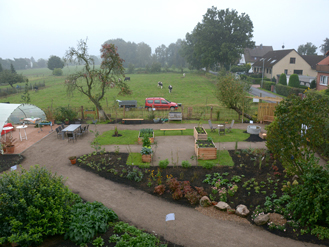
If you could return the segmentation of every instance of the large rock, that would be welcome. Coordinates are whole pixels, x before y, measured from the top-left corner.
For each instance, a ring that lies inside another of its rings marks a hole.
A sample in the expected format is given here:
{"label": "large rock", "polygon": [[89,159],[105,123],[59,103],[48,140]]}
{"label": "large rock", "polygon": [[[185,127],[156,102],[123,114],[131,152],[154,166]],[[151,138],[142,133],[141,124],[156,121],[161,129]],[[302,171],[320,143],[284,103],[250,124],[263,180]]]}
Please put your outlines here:
{"label": "large rock", "polygon": [[276,225],[279,226],[279,225],[281,226],[286,224],[287,222],[287,221],[284,217],[283,215],[275,213],[270,213],[269,216],[270,223],[271,222]]}
{"label": "large rock", "polygon": [[240,206],[239,204],[236,208],[236,210],[235,214],[242,217],[246,217],[249,213],[249,211],[245,205],[240,204]]}
{"label": "large rock", "polygon": [[257,225],[262,225],[266,224],[269,220],[270,218],[269,214],[260,214],[262,215],[258,215],[254,220],[254,223]]}
{"label": "large rock", "polygon": [[225,211],[226,211],[228,207],[230,210],[231,207],[225,202],[220,201],[220,202],[217,203],[214,207],[220,210]]}
{"label": "large rock", "polygon": [[203,207],[207,207],[212,205],[211,201],[210,200],[207,196],[203,196],[200,200],[200,205]]}

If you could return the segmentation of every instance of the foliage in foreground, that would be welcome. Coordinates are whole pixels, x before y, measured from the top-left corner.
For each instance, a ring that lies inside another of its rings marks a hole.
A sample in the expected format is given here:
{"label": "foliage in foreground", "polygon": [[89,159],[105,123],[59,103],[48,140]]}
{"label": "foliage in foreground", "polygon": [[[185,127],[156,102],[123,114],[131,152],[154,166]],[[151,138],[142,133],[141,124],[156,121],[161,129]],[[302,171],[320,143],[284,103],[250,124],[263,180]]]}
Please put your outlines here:
{"label": "foliage in foreground", "polygon": [[68,219],[71,205],[81,201],[80,197],[71,192],[64,184],[63,178],[54,175],[43,167],[36,166],[29,169],[28,171],[23,169],[22,172],[17,171],[13,171],[9,173],[4,173],[0,180],[0,243],[13,242],[19,243],[23,247],[42,243],[45,237],[64,233],[65,229],[64,222]]}
{"label": "foliage in foreground", "polygon": [[109,227],[108,223],[117,220],[118,216],[112,210],[107,208],[101,203],[96,201],[91,203],[89,202],[76,204],[72,207],[70,215],[70,220],[66,223],[67,230],[65,234],[65,239],[69,238],[73,242],[80,245],[83,245],[91,241],[97,233],[105,233]]}

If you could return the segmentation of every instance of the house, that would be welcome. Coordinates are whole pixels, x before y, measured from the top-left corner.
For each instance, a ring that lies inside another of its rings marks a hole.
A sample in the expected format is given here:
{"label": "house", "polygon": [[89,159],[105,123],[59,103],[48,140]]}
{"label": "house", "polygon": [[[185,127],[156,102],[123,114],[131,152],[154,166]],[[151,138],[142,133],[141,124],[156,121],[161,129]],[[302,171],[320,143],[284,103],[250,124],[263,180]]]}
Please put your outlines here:
{"label": "house", "polygon": [[[255,48],[245,48],[243,54],[241,54],[241,58],[239,62],[239,65],[246,64],[248,63],[252,66],[257,60],[261,58],[267,53],[274,50],[273,49],[272,46],[263,46],[262,44],[258,46],[255,46]],[[252,73],[253,71],[251,70],[248,72]]]}
{"label": "house", "polygon": [[328,88],[329,74],[329,51],[326,53],[327,57],[322,60],[316,65],[317,77],[317,82],[316,89],[319,90],[327,89]]}
{"label": "house", "polygon": [[315,80],[317,73],[315,69],[317,63],[324,58],[321,56],[303,56],[297,53],[296,49],[289,49],[285,50],[278,50],[269,52],[260,59],[255,62],[252,67],[254,73],[262,73],[264,67],[264,77],[271,78],[275,77],[278,82],[280,74],[284,73],[287,75],[298,74],[296,75],[311,77]]}

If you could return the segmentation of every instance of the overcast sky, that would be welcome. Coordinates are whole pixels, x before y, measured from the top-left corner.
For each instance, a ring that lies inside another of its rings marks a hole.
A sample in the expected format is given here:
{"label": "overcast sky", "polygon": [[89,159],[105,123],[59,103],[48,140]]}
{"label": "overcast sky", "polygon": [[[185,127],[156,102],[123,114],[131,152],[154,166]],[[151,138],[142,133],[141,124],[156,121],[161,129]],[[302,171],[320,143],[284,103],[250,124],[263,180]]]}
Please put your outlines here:
{"label": "overcast sky", "polygon": [[184,39],[187,32],[191,32],[197,23],[201,21],[208,8],[215,6],[219,9],[236,9],[239,14],[244,13],[248,14],[254,25],[253,39],[257,44],[272,45],[274,50],[279,50],[284,43],[286,49],[297,49],[299,45],[310,42],[319,47],[325,38],[329,36],[328,13],[329,7],[329,0],[267,0],[219,0],[215,1],[205,0],[166,0],[162,1],[152,0],[85,0],[0,0],[0,55],[2,59],[11,58],[32,57],[36,59],[43,58],[47,59],[52,55],[63,57],[69,47],[76,47],[77,40],[88,38],[89,53],[98,56],[101,44],[109,39],[121,38],[128,42],[144,42],[151,46],[153,54],[155,48],[163,44],[167,46],[179,39]]}

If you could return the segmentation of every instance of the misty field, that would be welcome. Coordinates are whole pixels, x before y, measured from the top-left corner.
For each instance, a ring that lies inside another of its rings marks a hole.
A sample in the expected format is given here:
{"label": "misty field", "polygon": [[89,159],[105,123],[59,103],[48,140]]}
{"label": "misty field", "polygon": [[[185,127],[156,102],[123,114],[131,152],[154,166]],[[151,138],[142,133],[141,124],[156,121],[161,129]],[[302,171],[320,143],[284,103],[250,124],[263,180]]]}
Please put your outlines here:
{"label": "misty field", "polygon": [[[237,118],[238,116],[234,111],[226,109],[220,105],[214,94],[216,86],[216,76],[200,73],[187,73],[184,79],[181,73],[160,73],[158,74],[125,74],[131,78],[127,83],[132,91],[132,95],[122,96],[118,96],[119,89],[113,88],[108,91],[101,103],[106,112],[112,113],[113,104],[115,100],[136,100],[139,107],[143,108],[145,103],[145,98],[150,97],[163,97],[170,101],[178,103],[182,103],[185,108],[192,107],[195,115],[197,108],[200,112],[196,114],[201,117],[206,108],[208,114],[212,105],[214,108],[214,116],[216,111],[220,110],[222,118],[224,116],[228,119]],[[29,83],[40,82],[45,81],[46,87],[36,92],[30,91],[31,103],[43,109],[50,107],[69,106],[77,109],[82,106],[86,109],[93,109],[94,105],[90,102],[88,98],[80,93],[76,92],[71,95],[68,94],[64,83],[66,75],[73,72],[77,67],[64,67],[63,71],[65,76],[59,77],[52,76],[50,69],[35,69],[18,71],[29,78]],[[22,93],[0,98],[0,102],[18,103],[22,102],[21,97]],[[131,111],[126,116],[133,117],[137,117],[138,113]],[[158,81],[163,81],[163,89],[156,86]],[[171,84],[173,88],[171,95],[167,87]],[[24,82],[17,85],[24,85]],[[168,113],[163,113],[160,117]],[[3,85],[0,89],[5,87]]]}

